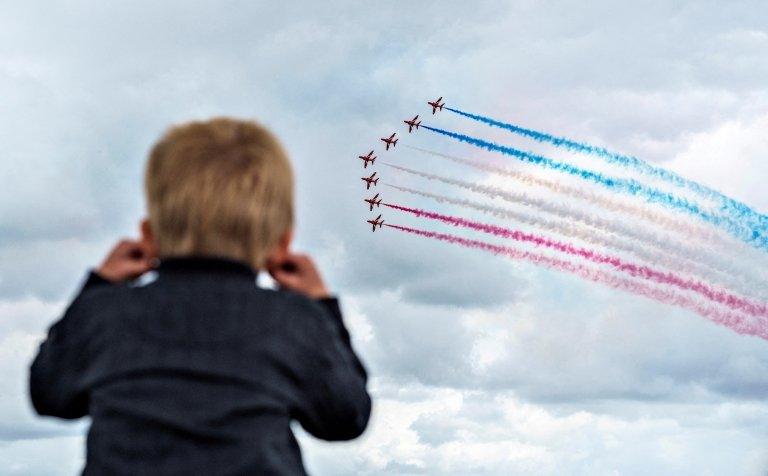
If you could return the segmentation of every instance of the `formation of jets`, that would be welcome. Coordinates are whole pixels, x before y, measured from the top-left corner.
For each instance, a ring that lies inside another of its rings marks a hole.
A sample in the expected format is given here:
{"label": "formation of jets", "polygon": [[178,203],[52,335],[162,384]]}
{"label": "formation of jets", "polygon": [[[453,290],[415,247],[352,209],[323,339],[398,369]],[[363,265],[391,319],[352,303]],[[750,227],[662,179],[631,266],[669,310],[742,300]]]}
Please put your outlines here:
{"label": "formation of jets", "polygon": [[[364,169],[369,165],[373,166],[377,157],[374,154],[374,150],[371,150],[367,155],[359,155],[358,158],[362,160]],[[414,130],[418,130],[421,123],[418,114],[411,119],[402,121],[408,126],[408,134]],[[375,171],[369,176],[360,178],[366,183],[366,190],[370,190],[371,186],[377,186],[379,178]],[[380,207],[382,200],[377,192],[373,197],[362,200],[369,205],[369,211],[373,211],[374,207]],[[432,107],[432,112],[433,116],[439,109],[441,112],[445,104],[442,96],[434,101],[427,101],[427,104]],[[379,139],[385,143],[385,150],[388,151],[390,147],[394,148],[399,140],[396,136],[396,133],[392,133],[389,137]],[[382,215],[380,214],[374,219],[367,220],[367,223],[372,224],[372,231],[375,232],[377,227],[381,228],[384,224],[384,220],[381,219]]]}

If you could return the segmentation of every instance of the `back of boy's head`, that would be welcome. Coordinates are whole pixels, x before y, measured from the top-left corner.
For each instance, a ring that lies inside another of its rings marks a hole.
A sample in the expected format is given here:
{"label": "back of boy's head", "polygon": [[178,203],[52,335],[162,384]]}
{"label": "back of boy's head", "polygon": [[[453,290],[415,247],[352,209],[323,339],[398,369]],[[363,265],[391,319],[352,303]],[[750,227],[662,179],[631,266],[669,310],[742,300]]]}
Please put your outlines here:
{"label": "back of boy's head", "polygon": [[208,121],[192,122],[173,127],[156,143],[151,152],[147,166],[145,182],[150,226],[160,257],[181,256],[200,256],[223,257],[248,262],[253,268],[263,268],[270,252],[293,227],[293,173],[286,153],[274,135],[258,123],[227,118],[216,118]]}

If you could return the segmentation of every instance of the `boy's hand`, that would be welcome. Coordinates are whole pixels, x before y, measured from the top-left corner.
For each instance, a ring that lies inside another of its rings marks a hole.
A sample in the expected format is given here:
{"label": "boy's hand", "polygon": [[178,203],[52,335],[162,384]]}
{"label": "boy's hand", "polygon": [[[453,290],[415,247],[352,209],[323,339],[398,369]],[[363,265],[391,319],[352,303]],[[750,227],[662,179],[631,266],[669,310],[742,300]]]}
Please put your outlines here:
{"label": "boy's hand", "polygon": [[154,267],[155,259],[152,255],[151,251],[145,243],[138,241],[123,239],[112,249],[107,257],[101,265],[95,272],[105,279],[112,282],[120,282],[137,278]]}
{"label": "boy's hand", "polygon": [[274,280],[281,286],[296,292],[302,293],[313,299],[321,299],[331,296],[325,285],[313,261],[308,255],[300,254],[289,254],[283,262],[269,266],[268,271]]}

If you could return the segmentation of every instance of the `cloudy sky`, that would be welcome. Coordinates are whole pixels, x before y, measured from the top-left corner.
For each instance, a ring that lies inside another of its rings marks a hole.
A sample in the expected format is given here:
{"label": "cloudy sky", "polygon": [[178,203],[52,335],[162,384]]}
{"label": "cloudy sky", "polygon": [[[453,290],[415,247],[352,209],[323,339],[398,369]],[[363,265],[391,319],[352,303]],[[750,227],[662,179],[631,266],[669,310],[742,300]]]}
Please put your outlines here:
{"label": "cloudy sky", "polygon": [[[356,347],[373,374],[374,418],[364,437],[351,443],[327,444],[301,434],[308,469],[315,475],[484,474],[765,475],[768,467],[768,342],[742,336],[690,312],[491,255],[424,240],[387,229],[373,235],[365,225],[358,155],[377,145],[377,138],[400,128],[406,115],[430,115],[424,100],[441,95],[453,106],[597,143],[653,161],[719,189],[765,212],[768,207],[768,5],[761,1],[618,2],[614,1],[412,2],[392,1],[373,6],[352,2],[165,1],[167,2],[3,2],[0,30],[0,336],[0,474],[75,475],[83,464],[85,422],[67,423],[34,418],[25,391],[28,365],[40,340],[77,289],[87,269],[99,262],[116,238],[134,235],[144,209],[140,177],[149,146],[170,123],[221,115],[256,118],[276,130],[293,157],[298,177],[298,247],[315,254],[328,281],[341,295]],[[469,158],[484,155],[421,131],[382,156],[390,162],[501,186],[499,181],[402,147],[410,144]],[[442,113],[429,123],[556,155],[556,151]],[[462,197],[472,195],[378,168],[384,180]],[[454,230],[385,210],[387,221],[458,233]],[[460,213],[453,209],[383,189],[389,200]],[[753,252],[736,247],[734,259],[751,259]]]}

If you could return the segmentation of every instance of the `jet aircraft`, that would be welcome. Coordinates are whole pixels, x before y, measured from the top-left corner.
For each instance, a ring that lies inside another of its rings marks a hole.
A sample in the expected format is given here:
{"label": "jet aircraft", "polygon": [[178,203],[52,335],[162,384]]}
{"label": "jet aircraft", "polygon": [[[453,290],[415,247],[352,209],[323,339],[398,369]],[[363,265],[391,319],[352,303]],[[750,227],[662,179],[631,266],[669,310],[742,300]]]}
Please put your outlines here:
{"label": "jet aircraft", "polygon": [[419,127],[421,123],[421,121],[417,121],[417,120],[419,116],[417,115],[413,118],[414,119],[402,121],[408,125],[408,132],[411,133],[414,128],[418,130]]}
{"label": "jet aircraft", "polygon": [[374,207],[375,206],[379,207],[383,199],[379,198],[379,197],[379,193],[375,193],[377,194],[371,198],[367,198],[363,200],[369,204],[369,211],[372,211]]}
{"label": "jet aircraft", "polygon": [[396,133],[392,133],[392,135],[388,138],[381,138],[381,139],[386,145],[386,150],[388,150],[390,146],[390,145],[394,148],[398,140],[399,139],[395,138]]}
{"label": "jet aircraft", "polygon": [[381,220],[382,215],[380,213],[377,218],[370,220],[366,221],[372,225],[372,231],[375,232],[377,226],[381,229],[384,223],[384,220]]}
{"label": "jet aircraft", "polygon": [[363,155],[357,156],[363,161],[364,165],[365,169],[369,163],[373,165],[377,157],[373,155],[374,150],[371,150],[367,155]]}
{"label": "jet aircraft", "polygon": [[442,97],[441,97],[434,101],[430,101],[426,102],[432,107],[432,112],[433,116],[435,114],[437,110],[442,110],[445,103],[441,103]]}
{"label": "jet aircraft", "polygon": [[378,182],[379,178],[377,177],[376,176],[376,172],[374,172],[368,177],[363,177],[360,179],[366,182],[366,190],[370,189],[370,187],[372,183],[376,186]]}

